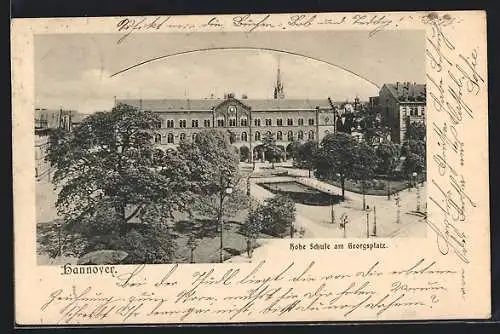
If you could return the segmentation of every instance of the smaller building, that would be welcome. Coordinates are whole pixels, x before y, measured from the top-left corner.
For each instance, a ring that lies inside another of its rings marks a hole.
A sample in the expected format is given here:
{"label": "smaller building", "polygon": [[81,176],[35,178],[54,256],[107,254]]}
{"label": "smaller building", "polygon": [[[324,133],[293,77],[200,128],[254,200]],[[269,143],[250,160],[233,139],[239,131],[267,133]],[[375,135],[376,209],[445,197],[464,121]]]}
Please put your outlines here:
{"label": "smaller building", "polygon": [[395,84],[384,84],[380,90],[378,102],[379,108],[385,124],[392,129],[391,137],[394,142],[401,143],[406,140],[406,134],[409,124],[416,122],[426,123],[426,85],[407,82],[398,82]]}
{"label": "smaller building", "polygon": [[76,112],[72,114],[71,123],[71,127],[72,129],[79,125],[88,115],[86,114],[84,114]]}
{"label": "smaller building", "polygon": [[70,132],[72,128],[72,116],[75,112],[70,110],[56,109],[36,108],[34,114],[35,153],[35,177],[37,181],[39,181],[46,177],[50,179],[50,164],[45,160],[49,143],[49,136],[51,129],[65,129]]}

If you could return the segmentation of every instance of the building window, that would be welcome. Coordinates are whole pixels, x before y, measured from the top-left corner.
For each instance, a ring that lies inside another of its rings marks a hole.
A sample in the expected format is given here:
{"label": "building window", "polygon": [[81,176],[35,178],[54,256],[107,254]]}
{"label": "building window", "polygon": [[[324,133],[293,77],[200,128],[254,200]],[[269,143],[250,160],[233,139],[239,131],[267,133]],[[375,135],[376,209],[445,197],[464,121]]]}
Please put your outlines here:
{"label": "building window", "polygon": [[197,120],[192,120],[192,127],[194,128],[198,128],[199,125],[199,121]]}
{"label": "building window", "polygon": [[268,126],[272,126],[272,120],[270,119],[266,119],[265,121],[265,125]]}
{"label": "building window", "polygon": [[230,118],[229,121],[229,126],[234,127],[236,126],[236,119],[234,118]]}
{"label": "building window", "polygon": [[256,126],[260,126],[261,124],[261,122],[259,118],[256,118],[254,121],[254,125]]}
{"label": "building window", "polygon": [[267,137],[273,137],[273,136],[271,132],[272,131],[267,131],[266,134]]}
{"label": "building window", "polygon": [[224,127],[224,119],[217,119],[217,126],[220,127]]}
{"label": "building window", "polygon": [[279,119],[276,119],[276,125],[278,126],[282,126],[283,124],[283,122],[281,118],[277,118]]}
{"label": "building window", "polygon": [[174,126],[174,120],[168,120],[166,121],[167,127],[168,128],[173,128]]}
{"label": "building window", "polygon": [[161,143],[161,135],[159,134],[155,134],[154,137],[154,142],[157,143]]}
{"label": "building window", "polygon": [[314,125],[314,119],[313,118],[309,118],[308,123],[310,126]]}
{"label": "building window", "polygon": [[185,133],[181,133],[180,136],[180,140],[183,141],[186,139],[186,134]]}
{"label": "building window", "polygon": [[161,128],[162,126],[162,121],[160,120],[154,122],[154,127],[157,128]]}
{"label": "building window", "polygon": [[198,134],[197,133],[193,133],[192,136],[192,141],[195,141],[197,137]]}
{"label": "building window", "polygon": [[211,124],[210,120],[206,120],[208,119],[204,120],[204,127],[210,127],[210,122]]}
{"label": "building window", "polygon": [[168,133],[167,138],[167,143],[173,144],[174,142],[174,135],[172,133]]}
{"label": "building window", "polygon": [[287,137],[288,141],[293,141],[293,133],[292,131],[288,131]]}
{"label": "building window", "polygon": [[303,126],[304,124],[304,119],[303,118],[299,118],[298,120],[298,124],[299,126]]}
{"label": "building window", "polygon": [[182,128],[186,128],[186,120],[180,120],[179,123],[179,127]]}
{"label": "building window", "polygon": [[308,139],[310,140],[314,140],[315,135],[314,137],[314,131],[309,131],[308,135]]}
{"label": "building window", "polygon": [[293,119],[292,118],[288,118],[287,121],[287,125],[289,126],[293,126]]}
{"label": "building window", "polygon": [[304,135],[303,131],[299,131],[297,135],[297,136],[299,140],[303,140],[304,136]]}
{"label": "building window", "polygon": [[261,137],[260,132],[256,131],[258,132],[255,132],[255,141],[260,141],[261,139]]}
{"label": "building window", "polygon": [[248,141],[247,134],[246,132],[242,132],[241,137],[241,141],[245,141],[246,143],[247,139]]}
{"label": "building window", "polygon": [[246,117],[242,118],[240,120],[240,126],[242,127],[246,127],[248,125],[248,121]]}

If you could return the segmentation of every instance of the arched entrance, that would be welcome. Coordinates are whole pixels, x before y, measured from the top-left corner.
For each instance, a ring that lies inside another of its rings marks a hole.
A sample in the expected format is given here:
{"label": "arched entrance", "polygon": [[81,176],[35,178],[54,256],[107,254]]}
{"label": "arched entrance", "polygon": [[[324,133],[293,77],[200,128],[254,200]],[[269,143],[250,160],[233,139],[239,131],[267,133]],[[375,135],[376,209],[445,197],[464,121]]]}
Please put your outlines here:
{"label": "arched entrance", "polygon": [[277,145],[277,146],[281,151],[281,155],[277,160],[277,162],[281,162],[286,160],[287,158],[286,150],[284,146],[282,145]]}
{"label": "arched entrance", "polygon": [[292,159],[294,159],[297,153],[297,144],[299,143],[293,142],[289,144],[288,144],[286,148],[286,154],[287,160]]}
{"label": "arched entrance", "polygon": [[250,157],[250,151],[248,147],[246,146],[242,146],[239,148],[239,152],[240,162],[242,162],[249,161]]}
{"label": "arched entrance", "polygon": [[264,150],[264,149],[263,145],[257,145],[253,150],[253,157],[254,161],[258,161],[263,162],[265,161]]}

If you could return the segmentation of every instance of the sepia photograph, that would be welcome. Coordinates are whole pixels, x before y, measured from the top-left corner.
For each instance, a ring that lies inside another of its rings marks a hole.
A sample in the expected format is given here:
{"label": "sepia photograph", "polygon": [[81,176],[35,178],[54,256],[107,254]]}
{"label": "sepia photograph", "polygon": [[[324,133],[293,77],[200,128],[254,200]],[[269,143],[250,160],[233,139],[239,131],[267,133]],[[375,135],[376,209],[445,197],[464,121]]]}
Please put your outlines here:
{"label": "sepia photograph", "polygon": [[77,264],[250,262],[267,258],[266,245],[276,238],[421,238],[426,236],[426,102],[424,30],[379,32],[369,41],[361,31],[239,33],[147,34],[124,38],[116,34],[37,35],[34,40],[35,60],[35,119],[37,246],[39,264]]}
{"label": "sepia photograph", "polygon": [[491,317],[488,140],[486,13],[481,11],[444,12],[317,13],[20,19],[12,24],[12,113],[16,323],[26,325],[103,325],[311,322],[318,321],[374,321],[456,319],[483,319]]}

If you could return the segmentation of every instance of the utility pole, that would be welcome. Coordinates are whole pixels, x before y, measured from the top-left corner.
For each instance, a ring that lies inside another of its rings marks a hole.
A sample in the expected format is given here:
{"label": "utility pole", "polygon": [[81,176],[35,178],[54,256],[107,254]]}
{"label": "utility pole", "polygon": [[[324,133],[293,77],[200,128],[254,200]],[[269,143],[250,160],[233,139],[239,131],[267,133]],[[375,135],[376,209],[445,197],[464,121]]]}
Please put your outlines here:
{"label": "utility pole", "polygon": [[373,236],[377,237],[376,222],[376,208],[374,205],[373,211],[374,215],[373,220],[374,221],[373,226]]}

